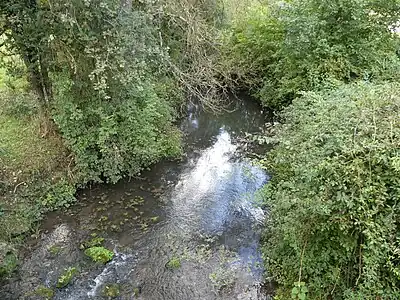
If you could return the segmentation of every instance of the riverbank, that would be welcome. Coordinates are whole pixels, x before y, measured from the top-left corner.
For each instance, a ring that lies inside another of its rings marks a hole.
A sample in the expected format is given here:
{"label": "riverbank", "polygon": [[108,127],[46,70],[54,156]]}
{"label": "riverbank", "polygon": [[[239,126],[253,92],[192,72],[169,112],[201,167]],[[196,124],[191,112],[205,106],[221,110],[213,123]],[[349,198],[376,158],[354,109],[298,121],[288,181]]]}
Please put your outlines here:
{"label": "riverbank", "polygon": [[[34,95],[28,92],[24,92],[23,87],[14,91],[3,84],[0,89],[1,94],[0,101],[0,194],[1,198],[0,207],[0,225],[2,229],[0,235],[0,277],[9,277],[18,265],[18,249],[24,245],[24,240],[26,236],[37,234],[36,229],[37,223],[46,212],[59,208],[69,206],[75,199],[75,185],[72,179],[69,167],[71,158],[61,139],[48,122],[38,110],[38,104]],[[4,77],[0,81],[2,82],[8,78]]]}
{"label": "riverbank", "polygon": [[[215,115],[206,113],[192,106],[180,129],[185,133],[186,154],[181,161],[158,163],[142,174],[142,179],[124,180],[114,185],[103,185],[78,192],[79,202],[64,212],[48,213],[41,227],[42,232],[23,261],[18,276],[4,288],[1,295],[6,299],[15,299],[25,296],[31,291],[52,290],[54,299],[86,299],[91,298],[106,299],[106,290],[118,286],[117,299],[238,299],[266,299],[261,290],[264,269],[258,245],[264,217],[257,191],[268,179],[264,171],[248,162],[240,151],[237,141],[247,132],[256,133],[266,122],[258,106],[252,101],[238,105],[234,112]],[[113,260],[105,265],[95,264],[83,253],[86,246],[95,242],[114,252]],[[57,280],[67,268],[75,268],[79,271],[65,288],[56,288]]]}

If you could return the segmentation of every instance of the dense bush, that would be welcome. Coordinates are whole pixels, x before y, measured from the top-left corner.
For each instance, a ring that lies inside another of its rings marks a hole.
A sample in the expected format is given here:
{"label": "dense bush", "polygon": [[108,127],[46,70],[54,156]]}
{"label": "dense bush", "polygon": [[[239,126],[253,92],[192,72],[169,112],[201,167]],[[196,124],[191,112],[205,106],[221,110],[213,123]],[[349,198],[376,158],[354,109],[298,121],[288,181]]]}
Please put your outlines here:
{"label": "dense bush", "polygon": [[[52,9],[59,10],[57,25],[53,25],[55,33],[62,32],[62,37],[54,36],[51,40],[51,48],[60,51],[57,64],[63,67],[54,76],[54,104],[53,116],[64,138],[75,156],[75,166],[78,182],[99,181],[106,180],[115,182],[125,175],[135,175],[145,167],[163,158],[179,154],[180,148],[180,137],[178,131],[172,124],[174,120],[174,100],[169,102],[170,85],[165,77],[166,68],[162,60],[167,58],[167,53],[159,46],[155,28],[152,24],[151,16],[140,10],[129,12],[120,12],[119,4],[112,1],[96,7],[96,2],[74,1],[70,4],[60,4]],[[77,9],[83,13],[77,14]]]}
{"label": "dense bush", "polygon": [[271,72],[271,68],[276,60],[276,55],[283,41],[284,35],[282,22],[277,17],[274,8],[258,3],[234,12],[231,18],[231,22],[222,35],[223,41],[222,54],[226,64],[238,84],[243,85],[255,91],[262,86],[263,78],[265,75]]}
{"label": "dense bush", "polygon": [[289,1],[258,5],[228,31],[227,48],[229,49],[227,59],[232,61],[232,72],[245,77],[245,83],[249,83],[263,103],[270,108],[278,109],[287,104],[301,92],[320,88],[325,82],[338,80],[348,82],[359,79],[377,80],[398,77],[399,62],[396,52],[398,45],[398,36],[390,30],[398,19],[399,5],[397,1],[384,1],[346,0],[342,1],[320,0],[295,0]]}
{"label": "dense bush", "polygon": [[337,89],[305,93],[283,112],[284,123],[278,132],[279,144],[266,158],[264,163],[273,176],[265,191],[266,203],[270,210],[270,217],[263,246],[268,269],[281,286],[281,299],[288,299],[294,283],[297,287],[304,281],[309,290],[308,299],[400,299],[400,92],[400,84],[374,85],[361,83],[341,86]]}

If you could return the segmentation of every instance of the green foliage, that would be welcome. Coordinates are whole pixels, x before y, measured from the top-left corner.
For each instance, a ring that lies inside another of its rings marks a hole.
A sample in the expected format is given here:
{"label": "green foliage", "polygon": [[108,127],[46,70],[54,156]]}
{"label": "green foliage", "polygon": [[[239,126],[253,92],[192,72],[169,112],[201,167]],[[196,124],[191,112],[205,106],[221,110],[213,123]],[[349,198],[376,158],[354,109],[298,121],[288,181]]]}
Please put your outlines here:
{"label": "green foliage", "polygon": [[[341,86],[333,90],[306,93],[285,110],[283,116],[285,123],[277,133],[280,143],[265,159],[265,166],[272,174],[272,179],[265,189],[266,204],[270,210],[270,220],[267,225],[263,249],[268,269],[282,287],[283,294],[292,289],[293,282],[306,282],[308,289],[307,298],[315,299],[399,299],[400,230],[399,226],[400,212],[400,84],[374,85],[363,83]],[[302,291],[298,286],[295,292],[298,298]]]}
{"label": "green foliage", "polygon": [[103,289],[103,291],[102,292],[105,297],[114,298],[118,297],[120,294],[120,286],[117,284],[107,284]]}
{"label": "green foliage", "polygon": [[49,186],[47,193],[41,199],[41,205],[49,210],[55,210],[61,208],[68,208],[72,203],[76,201],[75,194],[76,189],[72,184],[63,179]]}
{"label": "green foliage", "polygon": [[293,287],[291,293],[291,297],[292,299],[305,300],[307,297],[308,288],[306,287],[304,282],[296,282]]}
{"label": "green foliage", "polygon": [[170,269],[179,269],[181,266],[181,262],[179,257],[173,257],[167,262],[166,267]]}
{"label": "green foliage", "polygon": [[73,267],[71,267],[67,269],[66,268],[63,274],[59,277],[56,286],[57,288],[61,288],[65,287],[69,284],[70,284],[73,279],[77,274],[78,272],[77,268]]}
{"label": "green foliage", "polygon": [[111,261],[114,255],[115,254],[111,251],[103,247],[95,246],[97,247],[92,247],[85,250],[84,253],[89,257],[95,262],[99,262],[105,264],[110,261]]}
{"label": "green foliage", "polygon": [[81,249],[89,248],[93,247],[100,246],[103,244],[104,240],[104,238],[95,236],[91,239],[86,241],[81,244]]}
{"label": "green foliage", "polygon": [[[167,101],[164,91],[167,91],[166,80],[161,80],[164,76],[162,60],[167,54],[158,45],[155,29],[149,16],[139,10],[124,14],[118,14],[118,7],[112,2],[97,6],[95,2],[72,1],[69,5],[61,4],[59,16],[71,21],[62,23],[61,31],[67,35],[62,38],[53,37],[52,46],[71,54],[59,59],[65,66],[62,72],[55,79],[54,118],[67,144],[75,155],[75,168],[81,182],[93,181],[97,182],[105,180],[115,182],[125,175],[136,175],[144,168],[164,157],[174,156],[180,153],[180,134],[172,124],[174,113],[172,106]],[[84,23],[85,35],[80,34]],[[71,40],[67,46],[62,39]],[[75,13],[82,10],[81,14]]]}
{"label": "green foliage", "polygon": [[5,243],[0,243],[0,278],[9,276],[16,268],[18,264],[18,259],[16,251],[9,245]]}
{"label": "green foliage", "polygon": [[34,294],[42,298],[42,299],[49,300],[53,299],[54,295],[54,290],[51,289],[42,285],[38,287],[37,287],[35,291],[34,290]]}
{"label": "green foliage", "polygon": [[328,82],[344,81],[349,82],[359,79],[377,80],[398,78],[399,59],[396,52],[399,46],[399,37],[390,30],[398,19],[398,1],[385,1],[345,0],[341,1],[319,0],[295,0],[259,4],[242,18],[239,23],[233,25],[226,43],[228,50],[228,60],[232,60],[233,72],[244,78],[244,82],[254,90],[257,96],[269,108],[278,109],[287,104],[301,92],[321,88]]}
{"label": "green foliage", "polygon": [[[15,51],[23,58],[29,74],[29,80],[39,97],[40,109],[51,110],[51,114],[74,157],[70,164],[75,183],[85,184],[90,181],[99,182],[104,180],[115,182],[125,175],[136,175],[145,167],[163,158],[180,154],[180,133],[172,123],[176,115],[175,108],[182,101],[182,95],[175,80],[167,76],[170,69],[167,50],[160,42],[159,30],[152,14],[160,14],[151,2],[144,5],[134,5],[132,11],[123,11],[118,1],[83,0],[42,2],[32,2],[28,4],[23,0],[18,0],[9,5],[0,5],[0,11],[6,32],[5,43],[9,52]],[[45,199],[52,205],[53,199]],[[13,105],[12,109],[22,110]]]}
{"label": "green foliage", "polygon": [[[222,51],[224,60],[228,67],[239,82],[239,84],[255,89],[259,88],[262,84],[264,76],[270,72],[271,66],[276,60],[276,54],[281,46],[284,37],[283,26],[282,22],[277,18],[272,8],[258,2],[252,4],[247,8],[241,8],[232,18],[230,26],[224,32],[223,38],[224,40]],[[232,3],[228,4],[233,6],[238,4]]]}
{"label": "green foliage", "polygon": [[[28,93],[22,90],[10,88],[8,83],[1,87],[0,104],[0,192],[1,203],[0,226],[0,245],[4,242],[10,245],[14,244],[13,248],[18,249],[21,238],[31,230],[44,213],[57,207],[65,206],[67,196],[73,196],[75,190],[66,178],[65,165],[66,150],[58,136],[52,133],[44,136],[49,131],[48,122],[44,120],[39,108],[38,100],[33,93]],[[7,276],[13,271],[14,267],[7,267],[2,269],[0,277]],[[45,198],[48,203],[42,203]],[[15,257],[18,251],[14,251]],[[68,201],[73,198],[68,197]],[[58,191],[62,194],[57,195]],[[14,257],[10,256],[6,259]]]}

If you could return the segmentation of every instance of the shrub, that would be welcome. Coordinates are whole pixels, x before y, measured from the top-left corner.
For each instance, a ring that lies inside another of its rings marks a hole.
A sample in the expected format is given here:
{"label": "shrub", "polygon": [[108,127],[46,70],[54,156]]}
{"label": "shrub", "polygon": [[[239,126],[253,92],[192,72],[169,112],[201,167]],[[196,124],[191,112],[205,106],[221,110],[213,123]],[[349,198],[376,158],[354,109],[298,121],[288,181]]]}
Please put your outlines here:
{"label": "shrub", "polygon": [[[135,176],[144,168],[163,158],[178,155],[180,151],[180,135],[177,128],[172,125],[174,118],[174,110],[167,95],[171,85],[165,78],[165,67],[162,59],[168,55],[159,45],[159,37],[150,15],[140,10],[136,10],[129,13],[120,13],[120,3],[109,1],[105,4],[97,6],[93,3],[75,0],[69,5],[60,4],[60,18],[71,19],[68,23],[62,23],[64,27],[60,29],[74,42],[68,45],[57,39],[52,40],[52,45],[55,49],[62,48],[66,53],[71,52],[73,57],[61,55],[59,63],[64,65],[61,71],[54,75],[54,99],[53,112],[54,118],[68,146],[75,155],[75,166],[78,182],[85,183],[91,181],[97,182],[106,181],[116,182],[125,175]],[[85,24],[85,34],[81,36],[80,24]],[[75,15],[80,9],[83,13]]]}
{"label": "shrub", "polygon": [[[246,9],[242,7],[233,17],[230,25],[223,35],[222,53],[229,70],[239,83],[255,91],[262,86],[264,76],[270,72],[270,69],[276,59],[276,54],[281,46],[284,37],[283,24],[277,17],[272,7],[260,3],[252,4]],[[239,5],[232,2],[232,6]]]}
{"label": "shrub", "polygon": [[268,223],[263,246],[267,267],[281,286],[283,295],[289,295],[294,283],[296,287],[305,281],[309,299],[399,299],[400,295],[400,201],[400,84],[373,85],[362,83],[342,86],[332,91],[310,92],[295,100],[283,114],[286,124],[281,127],[277,135],[281,142],[263,161],[272,174],[272,179],[265,189],[266,204],[270,210],[270,219]]}

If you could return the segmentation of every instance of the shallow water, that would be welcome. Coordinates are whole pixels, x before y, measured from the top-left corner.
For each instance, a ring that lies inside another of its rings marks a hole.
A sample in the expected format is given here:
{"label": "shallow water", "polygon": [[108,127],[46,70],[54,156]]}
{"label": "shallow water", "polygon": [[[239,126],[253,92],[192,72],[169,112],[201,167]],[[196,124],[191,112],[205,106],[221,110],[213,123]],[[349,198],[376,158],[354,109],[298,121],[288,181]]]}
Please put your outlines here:
{"label": "shallow water", "polygon": [[[141,179],[123,181],[115,185],[101,185],[81,192],[79,204],[62,214],[58,213],[49,214],[42,226],[43,236],[25,260],[21,268],[20,279],[10,284],[9,291],[2,299],[37,299],[26,290],[34,290],[38,284],[53,287],[65,267],[76,266],[80,274],[65,288],[56,290],[55,299],[107,299],[103,293],[106,284],[117,284],[120,290],[118,299],[183,299],[265,299],[260,289],[264,270],[259,249],[260,231],[265,215],[259,204],[258,190],[267,182],[268,177],[263,170],[251,164],[238,149],[237,138],[243,136],[244,132],[257,132],[264,123],[265,119],[258,106],[250,101],[239,101],[232,107],[234,111],[215,115],[203,111],[193,104],[189,106],[187,118],[181,123],[181,129],[185,133],[186,155],[181,161],[159,163],[141,175]],[[84,255],[79,246],[94,234],[105,238],[105,245],[116,253],[114,259],[104,266],[94,265]],[[179,262],[180,267],[170,268],[168,262],[172,259]]]}

